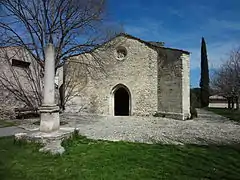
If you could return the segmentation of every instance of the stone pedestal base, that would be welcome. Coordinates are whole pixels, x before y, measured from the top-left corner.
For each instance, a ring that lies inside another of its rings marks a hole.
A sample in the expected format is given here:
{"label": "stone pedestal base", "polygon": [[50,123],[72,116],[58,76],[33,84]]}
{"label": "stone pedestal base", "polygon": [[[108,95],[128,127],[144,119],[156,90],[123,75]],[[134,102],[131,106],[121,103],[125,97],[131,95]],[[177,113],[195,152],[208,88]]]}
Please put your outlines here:
{"label": "stone pedestal base", "polygon": [[71,137],[75,129],[73,128],[60,128],[59,130],[49,133],[42,132],[40,131],[36,131],[24,133],[19,133],[15,134],[15,141],[23,141],[39,143],[43,145],[44,146],[40,149],[38,150],[41,152],[49,152],[54,155],[57,154],[61,154],[65,151],[64,147],[61,146],[62,141]]}
{"label": "stone pedestal base", "polygon": [[59,109],[59,107],[55,105],[49,105],[43,104],[39,109],[41,121],[40,122],[40,131],[43,132],[50,132],[58,130],[60,127]]}

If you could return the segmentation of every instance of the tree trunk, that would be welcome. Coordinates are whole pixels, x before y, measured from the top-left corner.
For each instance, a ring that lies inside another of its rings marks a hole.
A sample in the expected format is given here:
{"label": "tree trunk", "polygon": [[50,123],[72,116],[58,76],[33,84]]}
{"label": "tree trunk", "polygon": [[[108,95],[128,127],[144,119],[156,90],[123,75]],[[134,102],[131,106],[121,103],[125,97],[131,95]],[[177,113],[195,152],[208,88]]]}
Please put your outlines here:
{"label": "tree trunk", "polygon": [[231,97],[231,109],[234,109],[234,99],[235,98]]}
{"label": "tree trunk", "polygon": [[231,103],[230,98],[227,98],[228,104],[228,109],[231,109]]}
{"label": "tree trunk", "polygon": [[62,84],[59,89],[60,101],[60,108],[63,112],[65,110],[64,101],[64,89],[63,84]]}
{"label": "tree trunk", "polygon": [[239,97],[237,95],[236,100],[236,109],[239,110],[239,98],[238,100]]}

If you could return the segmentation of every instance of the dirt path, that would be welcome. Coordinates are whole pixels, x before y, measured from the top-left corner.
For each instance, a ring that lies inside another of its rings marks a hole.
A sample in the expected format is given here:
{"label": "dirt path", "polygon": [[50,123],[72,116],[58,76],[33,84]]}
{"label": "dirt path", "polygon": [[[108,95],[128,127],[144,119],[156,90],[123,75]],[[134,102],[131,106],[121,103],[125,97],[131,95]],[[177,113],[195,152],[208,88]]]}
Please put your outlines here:
{"label": "dirt path", "polygon": [[12,126],[13,127],[8,127],[0,128],[0,137],[7,136],[11,136],[17,133],[25,132],[27,131],[23,129],[18,127]]}

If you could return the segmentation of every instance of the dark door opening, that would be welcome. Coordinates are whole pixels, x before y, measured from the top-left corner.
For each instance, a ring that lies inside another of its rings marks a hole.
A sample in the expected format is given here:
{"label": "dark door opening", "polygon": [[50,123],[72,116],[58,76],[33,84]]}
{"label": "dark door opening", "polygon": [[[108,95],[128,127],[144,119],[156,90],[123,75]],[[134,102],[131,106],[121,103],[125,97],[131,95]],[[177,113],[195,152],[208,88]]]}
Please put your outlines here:
{"label": "dark door opening", "polygon": [[115,116],[129,116],[129,93],[124,89],[126,88],[120,87],[121,88],[117,89],[114,95],[114,112]]}

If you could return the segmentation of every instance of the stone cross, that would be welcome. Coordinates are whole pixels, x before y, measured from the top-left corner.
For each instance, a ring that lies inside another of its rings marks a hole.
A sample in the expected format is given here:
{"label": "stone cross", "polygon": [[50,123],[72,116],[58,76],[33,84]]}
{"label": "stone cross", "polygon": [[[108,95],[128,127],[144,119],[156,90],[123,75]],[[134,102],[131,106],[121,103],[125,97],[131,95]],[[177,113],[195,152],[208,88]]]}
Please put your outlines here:
{"label": "stone cross", "polygon": [[40,131],[45,132],[50,132],[54,131],[59,130],[60,126],[59,109],[59,108],[55,103],[55,83],[54,85],[55,79],[55,59],[54,48],[53,44],[49,43],[45,50],[45,55],[46,57],[45,62],[44,83],[43,103],[41,107],[39,108],[41,121],[40,122]]}

